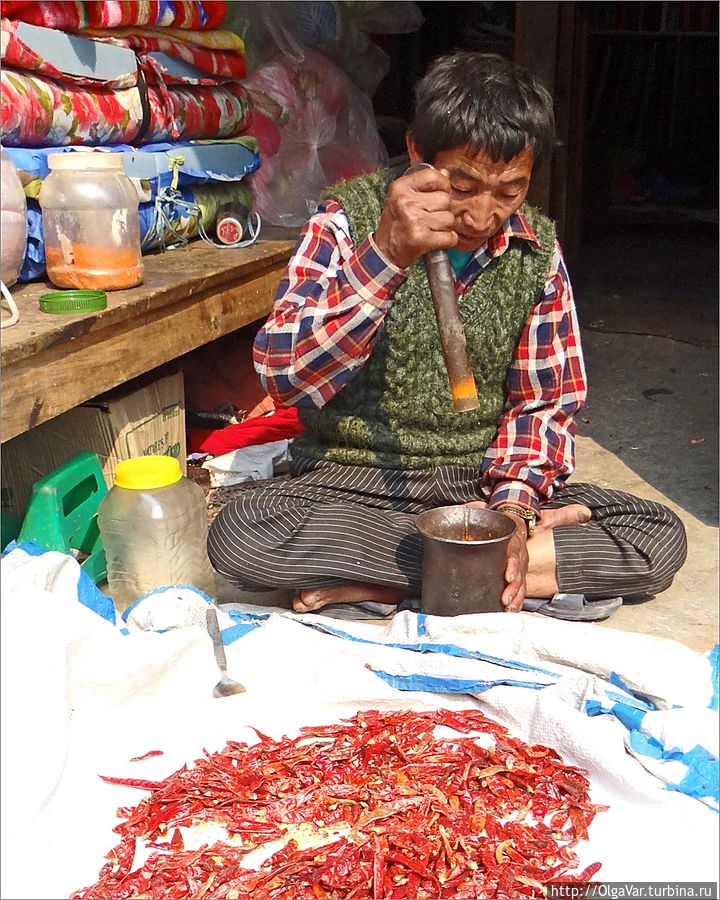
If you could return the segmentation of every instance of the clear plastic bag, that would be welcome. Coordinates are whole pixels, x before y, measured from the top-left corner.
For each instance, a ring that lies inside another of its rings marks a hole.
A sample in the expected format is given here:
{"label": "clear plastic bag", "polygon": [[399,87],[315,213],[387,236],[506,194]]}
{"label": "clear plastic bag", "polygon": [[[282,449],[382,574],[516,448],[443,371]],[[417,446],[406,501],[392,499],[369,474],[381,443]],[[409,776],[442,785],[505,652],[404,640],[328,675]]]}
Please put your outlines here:
{"label": "clear plastic bag", "polygon": [[418,30],[425,20],[416,2],[396,2],[389,0],[345,0],[337,4],[339,18],[336,37],[318,44],[317,48],[344,70],[355,84],[369,96],[373,96],[379,84],[388,73],[390,66],[390,56],[372,40],[371,35],[408,33]]}
{"label": "clear plastic bag", "polygon": [[245,40],[248,69],[250,73],[278,55],[301,63],[308,48],[319,50],[347,74],[353,83],[370,98],[389,70],[390,56],[370,38],[375,34],[409,33],[419,29],[424,20],[418,4],[410,0],[400,3],[395,0],[366,0],[339,2],[335,0],[293,0],[286,2],[271,0],[262,3],[238,0],[228,6],[224,27],[237,32]]}
{"label": "clear plastic bag", "polygon": [[22,264],[25,251],[27,224],[27,209],[25,195],[22,183],[13,162],[1,147],[0,150],[0,163],[1,183],[0,196],[2,207],[2,216],[0,224],[0,276],[4,284],[9,287],[16,283]]}
{"label": "clear plastic bag", "polygon": [[249,131],[257,137],[261,152],[261,167],[249,180],[255,199],[255,207],[266,223],[298,227],[314,210],[324,189],[339,180],[373,170],[387,163],[387,153],[378,132],[370,100],[339,68],[321,54],[305,48],[300,61],[285,55],[278,55],[254,71],[244,83],[257,110],[250,119]]}

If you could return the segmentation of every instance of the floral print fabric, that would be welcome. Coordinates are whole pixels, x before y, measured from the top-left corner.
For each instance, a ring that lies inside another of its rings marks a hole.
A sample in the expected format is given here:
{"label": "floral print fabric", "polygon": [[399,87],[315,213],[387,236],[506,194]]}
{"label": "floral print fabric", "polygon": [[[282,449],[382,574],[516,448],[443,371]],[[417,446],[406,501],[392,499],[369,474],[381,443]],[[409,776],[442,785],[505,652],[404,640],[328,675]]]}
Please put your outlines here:
{"label": "floral print fabric", "polygon": [[[210,50],[176,38],[167,38],[158,32],[138,28],[112,30],[100,29],[83,33],[80,37],[107,42],[133,50],[137,57],[147,79],[154,82],[160,78],[166,83],[211,84],[229,80],[242,80],[246,74],[246,66],[243,54],[244,45],[238,37],[240,49],[230,51]],[[17,22],[4,18],[0,22],[0,55],[4,65],[61,80],[69,80],[79,84],[98,84],[96,78],[71,75],[61,70],[37,53],[17,36]],[[210,77],[204,79],[172,74],[154,57],[149,59],[149,53],[163,53],[188,63]],[[137,74],[134,66],[132,72],[102,83],[107,87],[129,87],[137,83]]]}
{"label": "floral print fabric", "polygon": [[69,84],[5,67],[0,74],[0,139],[8,146],[40,147],[84,144],[91,146],[107,144],[236,137],[245,130],[248,114],[247,94],[241,84],[234,83],[212,86],[147,85],[149,120],[147,130],[142,135],[143,107],[138,87],[119,89]]}
{"label": "floral print fabric", "polygon": [[197,30],[209,30],[217,28],[221,23],[226,13],[226,2],[219,0],[88,0],[84,2],[65,0],[6,0],[0,4],[2,15],[12,19],[64,31],[77,31],[84,28],[111,28],[138,25],[145,25]]}
{"label": "floral print fabric", "polygon": [[[41,56],[17,36],[17,23],[3,17],[0,21],[0,56],[3,66],[10,66],[17,69],[25,70],[34,74],[47,76],[51,78],[71,81],[77,84],[99,84],[98,79],[73,75],[66,73]],[[102,85],[107,88],[114,87],[121,88],[134,86],[137,82],[137,72],[134,66],[131,71],[114,79],[102,81]]]}
{"label": "floral print fabric", "polygon": [[[241,49],[225,50],[208,49],[176,38],[167,38],[161,33],[138,28],[134,29],[103,30],[99,29],[83,32],[82,36],[126,47],[135,51],[142,61],[144,55],[153,52],[162,52],[188,63],[201,71],[223,79],[240,81],[246,77],[246,68],[242,41],[238,38]],[[172,77],[165,73],[165,80],[169,83]]]}

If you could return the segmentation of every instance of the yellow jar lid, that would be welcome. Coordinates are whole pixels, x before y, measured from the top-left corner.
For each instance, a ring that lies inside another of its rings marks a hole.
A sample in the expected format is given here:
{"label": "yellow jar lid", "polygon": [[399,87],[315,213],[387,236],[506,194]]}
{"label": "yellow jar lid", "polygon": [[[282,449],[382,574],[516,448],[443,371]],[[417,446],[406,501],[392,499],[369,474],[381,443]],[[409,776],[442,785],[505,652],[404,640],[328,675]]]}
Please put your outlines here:
{"label": "yellow jar lid", "polygon": [[174,457],[150,455],[121,461],[116,467],[114,475],[114,484],[119,487],[134,490],[150,490],[174,484],[182,478],[182,472],[179,461]]}

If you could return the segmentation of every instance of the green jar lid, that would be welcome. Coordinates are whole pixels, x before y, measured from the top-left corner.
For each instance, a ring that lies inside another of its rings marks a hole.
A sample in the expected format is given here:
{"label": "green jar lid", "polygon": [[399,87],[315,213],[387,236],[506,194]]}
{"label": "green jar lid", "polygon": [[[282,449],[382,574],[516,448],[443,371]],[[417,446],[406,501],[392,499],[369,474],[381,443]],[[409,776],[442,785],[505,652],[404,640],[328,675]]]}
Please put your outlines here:
{"label": "green jar lid", "polygon": [[65,314],[93,312],[105,309],[107,305],[107,296],[105,292],[100,290],[65,290],[46,293],[40,296],[39,301],[40,310],[47,313],[56,313]]}

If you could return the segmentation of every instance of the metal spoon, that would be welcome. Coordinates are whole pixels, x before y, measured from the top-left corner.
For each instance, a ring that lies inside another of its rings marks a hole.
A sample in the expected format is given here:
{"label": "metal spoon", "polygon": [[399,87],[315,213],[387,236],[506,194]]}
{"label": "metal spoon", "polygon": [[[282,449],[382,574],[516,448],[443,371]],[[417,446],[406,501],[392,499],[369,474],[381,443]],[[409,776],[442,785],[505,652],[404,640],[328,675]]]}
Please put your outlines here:
{"label": "metal spoon", "polygon": [[207,607],[206,616],[206,622],[208,631],[212,640],[215,657],[221,674],[220,680],[213,689],[213,696],[217,698],[231,696],[235,694],[245,692],[246,688],[242,684],[228,677],[226,670],[227,666],[226,656],[220,633],[215,605]]}

